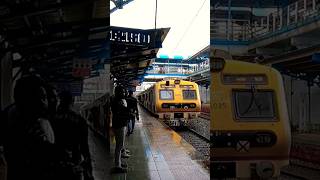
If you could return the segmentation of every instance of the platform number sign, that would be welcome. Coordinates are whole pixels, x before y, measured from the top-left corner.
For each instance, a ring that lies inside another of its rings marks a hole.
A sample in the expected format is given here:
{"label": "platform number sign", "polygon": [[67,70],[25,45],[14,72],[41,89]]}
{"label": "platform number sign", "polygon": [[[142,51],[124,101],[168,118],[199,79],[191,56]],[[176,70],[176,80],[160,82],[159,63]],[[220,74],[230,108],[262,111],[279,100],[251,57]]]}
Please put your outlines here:
{"label": "platform number sign", "polygon": [[91,68],[91,64],[89,60],[87,59],[74,59],[73,64],[72,75],[75,77],[83,77],[90,76]]}

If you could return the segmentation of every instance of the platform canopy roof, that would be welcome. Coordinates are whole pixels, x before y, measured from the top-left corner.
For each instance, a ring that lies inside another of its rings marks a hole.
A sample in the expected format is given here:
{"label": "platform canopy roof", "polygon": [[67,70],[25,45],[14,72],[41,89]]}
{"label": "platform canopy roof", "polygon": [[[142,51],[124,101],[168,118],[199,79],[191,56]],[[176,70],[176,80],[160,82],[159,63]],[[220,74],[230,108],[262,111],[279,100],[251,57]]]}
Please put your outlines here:
{"label": "platform canopy roof", "polygon": [[[161,45],[169,29],[146,30],[132,29],[117,27],[110,27],[110,0],[23,0],[17,1],[5,0],[0,2],[0,40],[1,44],[8,44],[4,50],[3,48],[1,53],[11,52],[14,55],[13,67],[21,67],[19,72],[23,72],[32,68],[49,82],[69,82],[78,81],[99,75],[99,70],[103,68],[106,63],[111,64],[113,77],[120,83],[125,84],[132,80],[141,80],[141,76],[154,57]],[[81,70],[80,75],[75,75],[75,69]],[[146,37],[150,39],[141,39],[141,37]]]}
{"label": "platform canopy roof", "polygon": [[[152,29],[146,30],[115,27],[112,29],[111,42],[111,55],[110,59],[111,65],[111,72],[113,77],[119,83],[126,86],[136,86],[140,84],[144,80],[144,76],[146,72],[150,67],[151,64],[154,60],[158,51],[162,46],[162,42],[163,42],[166,36],[169,31],[169,28]],[[123,34],[123,36],[119,38],[119,34]],[[116,35],[112,34],[116,32]]]}
{"label": "platform canopy roof", "polygon": [[0,33],[10,45],[8,51],[20,54],[19,58],[14,60],[14,66],[24,69],[34,68],[40,74],[49,81],[70,81],[78,79],[72,76],[73,60],[76,58],[86,58],[92,60],[89,64],[96,65],[102,59],[106,58],[108,52],[106,39],[109,29],[110,20],[109,15],[109,0],[50,0],[16,1],[6,0],[0,2],[0,7],[1,11],[0,18]]}
{"label": "platform canopy roof", "polygon": [[208,59],[210,55],[210,45],[207,46],[192,56],[187,59],[183,61],[184,63],[195,64],[199,64]]}
{"label": "platform canopy roof", "polygon": [[262,62],[264,64],[271,64],[271,65],[279,70],[283,73],[294,76],[300,76],[300,78],[304,78],[302,77],[309,78],[309,80],[311,80],[317,76],[320,75],[320,53],[316,53],[320,51],[320,45],[314,45],[316,46],[290,51],[290,52],[279,55],[264,59]]}

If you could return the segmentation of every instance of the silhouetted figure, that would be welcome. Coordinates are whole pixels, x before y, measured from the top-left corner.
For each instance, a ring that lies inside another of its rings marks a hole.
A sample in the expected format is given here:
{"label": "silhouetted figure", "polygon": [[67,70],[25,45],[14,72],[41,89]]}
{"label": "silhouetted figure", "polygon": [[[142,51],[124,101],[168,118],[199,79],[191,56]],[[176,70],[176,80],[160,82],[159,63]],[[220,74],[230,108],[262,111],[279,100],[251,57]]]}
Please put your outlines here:
{"label": "silhouetted figure", "polygon": [[[121,152],[124,148],[125,134],[125,127],[127,126],[129,118],[129,109],[127,105],[127,103],[125,99],[125,93],[126,93],[124,88],[118,85],[115,89],[115,95],[112,99],[111,103],[112,117],[112,126],[115,136],[116,143],[115,154],[115,167],[113,170],[114,173],[126,173],[127,171],[126,167],[125,166],[121,161]],[[124,157],[128,157],[128,155],[124,154]]]}
{"label": "silhouetted figure", "polygon": [[137,102],[138,104],[137,98],[133,97],[133,91],[129,91],[129,95],[126,99],[128,107],[130,111],[128,127],[128,131],[127,134],[128,136],[133,133],[133,132],[135,125],[135,118],[136,120],[136,117],[139,122],[138,107]]}
{"label": "silhouetted figure", "polygon": [[7,120],[5,141],[4,145],[5,154],[8,166],[8,180],[15,180],[28,179],[39,180],[50,179],[52,176],[52,165],[55,151],[54,144],[54,134],[50,123],[46,117],[48,103],[47,100],[44,82],[38,77],[34,75],[29,75],[18,80],[14,89],[14,97],[15,103],[6,109],[6,116]]}
{"label": "silhouetted figure", "polygon": [[63,149],[64,153],[62,158],[62,162],[60,172],[63,179],[74,180],[82,180],[82,178],[87,179],[93,179],[92,172],[91,158],[89,149],[88,140],[88,127],[85,119],[78,114],[72,110],[73,102],[73,98],[70,92],[64,91],[59,94],[60,98],[60,103],[58,108],[56,117],[53,123],[53,127],[55,134],[56,140],[56,144],[59,148]]}
{"label": "silhouetted figure", "polygon": [[51,123],[55,117],[57,112],[58,102],[58,95],[56,90],[55,87],[51,86],[52,85],[47,85],[45,89],[46,89],[47,95],[48,105],[48,109],[47,114],[50,121]]}

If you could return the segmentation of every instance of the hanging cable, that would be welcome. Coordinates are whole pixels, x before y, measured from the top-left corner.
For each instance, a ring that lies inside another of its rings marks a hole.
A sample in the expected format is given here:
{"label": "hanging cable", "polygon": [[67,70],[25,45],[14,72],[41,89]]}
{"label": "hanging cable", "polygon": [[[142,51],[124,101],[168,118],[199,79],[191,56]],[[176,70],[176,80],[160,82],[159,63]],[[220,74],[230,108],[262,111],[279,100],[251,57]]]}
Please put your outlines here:
{"label": "hanging cable", "polygon": [[189,30],[194,21],[200,12],[204,5],[206,1],[207,0],[204,0],[202,5],[201,6],[198,10],[196,14],[193,18],[191,22],[190,22],[188,26],[184,32],[182,36],[178,42],[175,48],[174,49],[176,50],[180,44],[182,40],[186,34]]}
{"label": "hanging cable", "polygon": [[154,29],[154,33],[153,36],[154,34],[153,39],[153,47],[156,47],[156,41],[157,33],[156,29],[157,21],[157,0],[155,0],[155,4],[156,2],[155,7],[155,15],[154,24],[155,22],[154,26],[155,25]]}
{"label": "hanging cable", "polygon": [[154,2],[156,2],[155,11],[155,29],[156,31],[157,21],[157,0]]}

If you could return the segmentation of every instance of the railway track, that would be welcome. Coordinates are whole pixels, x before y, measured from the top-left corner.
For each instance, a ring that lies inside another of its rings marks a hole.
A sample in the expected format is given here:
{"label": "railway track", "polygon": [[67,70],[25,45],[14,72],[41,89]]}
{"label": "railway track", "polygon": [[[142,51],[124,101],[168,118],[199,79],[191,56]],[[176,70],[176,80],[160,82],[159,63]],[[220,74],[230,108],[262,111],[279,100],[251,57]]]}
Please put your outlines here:
{"label": "railway track", "polygon": [[199,152],[200,159],[204,161],[209,161],[210,157],[210,141],[206,138],[200,135],[191,129],[185,128],[184,129],[176,130],[177,133],[189,143]]}
{"label": "railway track", "polygon": [[291,161],[289,166],[282,169],[280,179],[286,179],[286,177],[288,177],[292,179],[309,180],[319,180],[320,178],[320,170],[316,168],[309,167],[298,161]]}

